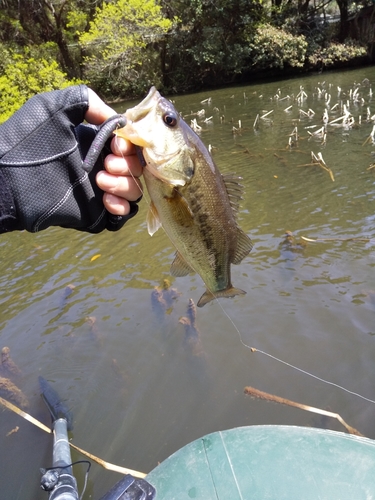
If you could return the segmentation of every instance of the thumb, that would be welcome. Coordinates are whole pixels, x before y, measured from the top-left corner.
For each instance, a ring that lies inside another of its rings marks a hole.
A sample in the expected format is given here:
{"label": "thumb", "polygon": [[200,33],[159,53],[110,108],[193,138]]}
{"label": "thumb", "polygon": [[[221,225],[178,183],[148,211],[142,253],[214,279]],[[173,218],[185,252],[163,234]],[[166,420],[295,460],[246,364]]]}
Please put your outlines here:
{"label": "thumb", "polygon": [[91,124],[98,125],[102,123],[107,119],[112,116],[116,114],[116,111],[106,104],[104,102],[92,89],[88,88],[88,97],[89,107],[85,115],[85,119]]}

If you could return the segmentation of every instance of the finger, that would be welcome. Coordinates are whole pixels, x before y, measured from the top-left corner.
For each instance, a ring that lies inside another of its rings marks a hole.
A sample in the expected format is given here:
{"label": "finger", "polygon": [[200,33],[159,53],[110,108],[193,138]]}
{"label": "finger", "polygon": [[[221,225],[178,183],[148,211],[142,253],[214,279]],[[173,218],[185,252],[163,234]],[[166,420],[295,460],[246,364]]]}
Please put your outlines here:
{"label": "finger", "polygon": [[116,136],[112,139],[111,144],[111,148],[112,152],[118,156],[121,156],[126,155],[124,156],[135,154],[135,146],[129,141],[123,138]]}
{"label": "finger", "polygon": [[99,171],[96,177],[96,182],[99,188],[108,193],[125,199],[131,201],[136,201],[141,195],[143,191],[141,182],[137,179],[130,176],[118,176],[110,174],[105,171]]}
{"label": "finger", "polygon": [[140,163],[137,156],[133,155],[124,157],[120,157],[113,154],[109,154],[104,161],[104,166],[107,171],[112,174],[117,175],[131,175],[135,177],[140,177],[143,172],[143,168]]}
{"label": "finger", "polygon": [[123,198],[116,196],[112,194],[106,193],[103,196],[103,203],[105,207],[111,214],[121,216],[130,214],[130,205],[128,201]]}
{"label": "finger", "polygon": [[98,125],[102,123],[107,119],[117,113],[114,110],[106,104],[102,100],[92,89],[88,88],[89,107],[85,115],[85,119],[92,124]]}

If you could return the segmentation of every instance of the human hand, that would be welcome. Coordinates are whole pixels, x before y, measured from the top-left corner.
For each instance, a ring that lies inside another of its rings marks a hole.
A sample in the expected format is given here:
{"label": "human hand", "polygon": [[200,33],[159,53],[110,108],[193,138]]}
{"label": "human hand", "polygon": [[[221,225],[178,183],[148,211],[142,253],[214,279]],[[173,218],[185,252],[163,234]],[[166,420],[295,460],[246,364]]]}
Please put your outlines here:
{"label": "human hand", "polygon": [[[111,146],[112,154],[107,155],[104,161],[105,170],[99,171],[96,176],[96,182],[99,188],[104,191],[103,199],[103,203],[105,207],[111,214],[119,216],[128,215],[131,210],[131,206],[129,202],[135,202],[142,196],[142,185],[139,178],[142,174],[142,168],[135,151],[135,146],[127,140],[118,137],[114,137],[111,142]],[[89,108],[85,114],[85,118],[89,123],[97,125],[102,123],[110,117],[117,113],[102,101],[98,95],[92,90],[88,88],[89,96]]]}
{"label": "human hand", "polygon": [[143,171],[131,144],[114,137],[112,141],[112,154],[106,146],[101,150],[88,171],[84,163],[99,130],[97,126],[116,113],[85,85],[82,84],[36,95],[30,99],[1,126],[0,141],[0,232],[26,229],[31,232],[37,232],[52,226],[59,226],[97,234],[103,230],[118,231],[138,210],[137,202],[141,193],[141,185],[138,179]]}

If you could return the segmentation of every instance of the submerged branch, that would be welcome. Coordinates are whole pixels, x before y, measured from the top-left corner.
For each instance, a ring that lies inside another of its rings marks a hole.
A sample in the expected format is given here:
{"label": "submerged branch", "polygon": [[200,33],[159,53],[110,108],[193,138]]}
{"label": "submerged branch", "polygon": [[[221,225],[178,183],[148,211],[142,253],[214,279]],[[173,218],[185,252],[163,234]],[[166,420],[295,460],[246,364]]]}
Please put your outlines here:
{"label": "submerged branch", "polygon": [[308,411],[337,419],[347,430],[351,434],[365,437],[360,432],[353,427],[346,423],[342,417],[339,414],[328,411],[303,404],[296,402],[271,394],[261,391],[249,386],[245,387],[244,391],[247,395],[261,399],[278,403],[298,408],[303,410]]}
{"label": "submerged branch", "polygon": [[318,166],[322,168],[324,170],[328,172],[330,177],[333,182],[335,181],[333,171],[328,167],[327,166],[323,158],[321,153],[318,153],[316,156],[315,153],[311,152],[311,162],[312,163],[299,165],[299,167],[310,166]]}
{"label": "submerged branch", "polygon": [[[82,454],[88,457],[106,469],[124,474],[130,474],[139,478],[143,478],[147,475],[145,473],[137,471],[123,467],[107,462],[100,458],[80,448],[74,444],[69,440],[69,445],[76,450]],[[36,426],[48,433],[52,433],[51,429],[33,417],[10,402],[0,397],[0,404],[6,408],[12,411],[31,423]]]}
{"label": "submerged branch", "polygon": [[340,237],[332,238],[316,238],[314,239],[302,236],[301,235],[301,239],[311,242],[330,241],[340,241],[345,242],[349,241],[370,242],[374,241],[374,239],[372,238],[351,237],[345,238],[338,238]]}

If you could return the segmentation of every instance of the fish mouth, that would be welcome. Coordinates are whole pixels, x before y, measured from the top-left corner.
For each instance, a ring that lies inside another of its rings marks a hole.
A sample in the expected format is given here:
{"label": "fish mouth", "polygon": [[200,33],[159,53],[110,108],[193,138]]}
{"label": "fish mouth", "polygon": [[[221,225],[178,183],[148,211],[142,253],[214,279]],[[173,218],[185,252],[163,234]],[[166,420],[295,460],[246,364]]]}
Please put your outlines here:
{"label": "fish mouth", "polygon": [[155,87],[153,85],[144,100],[134,107],[126,110],[124,114],[127,121],[127,125],[120,129],[114,131],[114,134],[127,140],[140,147],[149,147],[150,145],[148,141],[139,136],[138,132],[133,127],[133,125],[143,119],[152,109],[157,103],[161,96]]}
{"label": "fish mouth", "polygon": [[155,105],[160,97],[160,95],[155,86],[150,88],[150,89],[146,97],[136,106],[127,110],[125,114],[126,119],[132,122],[136,122],[140,120],[146,116]]}

